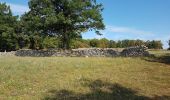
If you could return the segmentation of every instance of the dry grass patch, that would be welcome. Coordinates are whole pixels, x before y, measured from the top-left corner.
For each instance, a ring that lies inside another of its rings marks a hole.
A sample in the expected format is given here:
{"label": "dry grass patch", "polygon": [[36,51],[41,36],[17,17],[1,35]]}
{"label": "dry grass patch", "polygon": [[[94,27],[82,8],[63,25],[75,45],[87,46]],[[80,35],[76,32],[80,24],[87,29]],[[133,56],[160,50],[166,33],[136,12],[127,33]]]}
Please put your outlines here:
{"label": "dry grass patch", "polygon": [[129,99],[133,100],[140,99],[169,99],[170,89],[170,65],[162,63],[156,62],[149,62],[140,58],[106,58],[102,57],[98,58],[94,58],[62,57],[39,57],[41,58],[33,57],[0,57],[0,99],[7,100],[35,100],[39,99],[54,100],[124,100]]}

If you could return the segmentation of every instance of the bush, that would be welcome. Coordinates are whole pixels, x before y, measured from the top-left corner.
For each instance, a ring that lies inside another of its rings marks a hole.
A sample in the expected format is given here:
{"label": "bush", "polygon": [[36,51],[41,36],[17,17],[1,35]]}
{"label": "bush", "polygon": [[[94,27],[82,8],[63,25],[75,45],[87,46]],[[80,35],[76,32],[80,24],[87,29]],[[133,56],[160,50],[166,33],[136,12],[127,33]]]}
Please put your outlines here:
{"label": "bush", "polygon": [[50,48],[59,48],[60,41],[58,41],[60,40],[55,37],[46,37],[43,41],[43,47],[47,49]]}
{"label": "bush", "polygon": [[168,42],[169,47],[168,50],[170,50],[170,39]]}
{"label": "bush", "polygon": [[98,47],[99,41],[98,39],[92,39],[88,41],[90,41],[89,45],[90,43],[90,47]]}
{"label": "bush", "polygon": [[88,41],[80,39],[78,40],[72,40],[71,47],[72,49],[79,48],[89,48],[90,47],[88,43]]}
{"label": "bush", "polygon": [[101,39],[100,38],[98,45],[99,48],[109,48],[109,40],[108,40],[105,38]]}

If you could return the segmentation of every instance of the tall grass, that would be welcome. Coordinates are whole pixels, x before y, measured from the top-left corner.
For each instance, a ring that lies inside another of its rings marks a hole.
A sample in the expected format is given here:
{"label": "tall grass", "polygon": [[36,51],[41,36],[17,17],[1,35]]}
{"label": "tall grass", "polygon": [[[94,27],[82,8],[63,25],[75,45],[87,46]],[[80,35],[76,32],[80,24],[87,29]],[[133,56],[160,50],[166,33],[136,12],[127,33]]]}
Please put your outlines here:
{"label": "tall grass", "polygon": [[[133,100],[138,99],[146,99],[156,97],[154,96],[160,97],[165,96],[169,96],[170,92],[170,65],[162,63],[156,62],[151,62],[144,60],[140,58],[106,58],[102,57],[96,58],[97,57],[92,58],[62,57],[34,57],[0,57],[0,99],[5,100],[37,100],[41,99],[56,100],[103,100],[116,100],[128,98]],[[163,98],[169,98],[165,97]]]}

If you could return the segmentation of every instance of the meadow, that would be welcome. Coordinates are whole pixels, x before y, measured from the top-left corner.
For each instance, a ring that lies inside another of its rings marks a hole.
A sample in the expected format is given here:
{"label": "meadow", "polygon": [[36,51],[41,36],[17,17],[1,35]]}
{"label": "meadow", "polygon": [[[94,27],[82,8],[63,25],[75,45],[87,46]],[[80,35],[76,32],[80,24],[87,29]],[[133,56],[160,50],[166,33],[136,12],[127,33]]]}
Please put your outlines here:
{"label": "meadow", "polygon": [[92,57],[86,58],[80,57],[10,57],[0,56],[0,100],[170,100],[170,55],[169,57],[170,52],[150,51],[155,55],[152,57],[137,57],[133,58],[129,57],[125,58],[121,57],[112,58],[98,57]]}

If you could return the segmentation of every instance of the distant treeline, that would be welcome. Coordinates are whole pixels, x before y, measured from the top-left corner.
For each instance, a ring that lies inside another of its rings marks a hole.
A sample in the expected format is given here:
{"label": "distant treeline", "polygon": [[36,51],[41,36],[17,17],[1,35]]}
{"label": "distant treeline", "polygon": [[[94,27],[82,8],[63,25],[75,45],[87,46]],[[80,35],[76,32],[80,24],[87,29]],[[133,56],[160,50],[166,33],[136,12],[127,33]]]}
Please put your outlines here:
{"label": "distant treeline", "polygon": [[[80,39],[72,40],[70,43],[70,45],[71,49],[80,48],[95,48],[93,47],[100,48],[124,48],[128,47],[144,45],[148,47],[148,49],[162,49],[163,47],[163,46],[160,40],[155,40],[149,41],[151,40],[146,41],[140,40],[127,40],[129,39],[116,41],[112,40],[109,40],[105,38],[99,39],[86,39],[78,38]],[[17,37],[17,39],[22,39],[22,41],[20,40],[17,41],[12,43],[12,45],[8,47],[10,48],[13,44],[13,48],[12,49],[8,49],[8,51],[12,50],[23,49],[41,49],[62,48],[61,42],[60,39],[59,39],[55,37],[48,37],[44,38],[36,37],[28,37],[28,36],[24,38]],[[6,43],[10,45],[10,41],[6,41]],[[36,39],[36,41],[32,41],[32,38]],[[4,48],[0,47],[1,50],[4,50],[2,49]],[[15,37],[13,41],[17,40],[15,39]],[[12,42],[12,39],[11,40]],[[32,43],[33,42],[35,43]]]}
{"label": "distant treeline", "polygon": [[105,38],[101,38],[103,39],[79,39],[75,41],[73,41],[71,46],[73,47],[71,48],[87,48],[91,47],[104,48],[123,48],[135,46],[139,46],[144,45],[148,47],[148,49],[162,49],[163,47],[163,45],[160,40],[155,40],[149,41],[151,40],[145,41],[137,39],[139,40],[127,40],[129,39],[116,41],[112,40],[109,40]]}
{"label": "distant treeline", "polygon": [[170,39],[168,42],[169,47],[168,50],[170,50]]}

